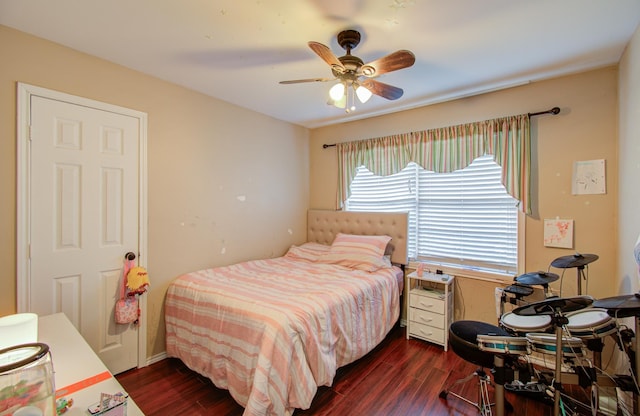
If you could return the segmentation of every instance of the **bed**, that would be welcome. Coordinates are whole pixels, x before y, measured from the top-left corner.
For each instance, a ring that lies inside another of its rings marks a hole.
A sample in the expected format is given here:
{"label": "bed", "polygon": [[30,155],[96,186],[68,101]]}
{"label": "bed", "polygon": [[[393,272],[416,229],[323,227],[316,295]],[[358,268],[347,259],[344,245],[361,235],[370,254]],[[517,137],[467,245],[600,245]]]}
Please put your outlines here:
{"label": "bed", "polygon": [[251,261],[188,273],[177,278],[170,284],[165,301],[167,355],[181,360],[191,369],[210,379],[219,388],[227,389],[235,400],[245,408],[244,416],[290,415],[297,409],[308,409],[319,386],[330,386],[338,368],[363,357],[382,341],[399,318],[404,273],[397,266],[407,264],[407,214],[363,213],[309,210],[307,221],[307,242],[290,248],[283,257]]}

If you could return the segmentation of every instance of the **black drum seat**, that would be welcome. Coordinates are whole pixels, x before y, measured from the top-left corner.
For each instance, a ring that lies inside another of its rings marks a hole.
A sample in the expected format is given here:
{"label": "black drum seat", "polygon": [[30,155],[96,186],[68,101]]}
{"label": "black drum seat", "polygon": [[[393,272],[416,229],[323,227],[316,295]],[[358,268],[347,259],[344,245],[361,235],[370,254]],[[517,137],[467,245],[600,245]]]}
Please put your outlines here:
{"label": "black drum seat", "polygon": [[504,398],[504,386],[502,380],[504,374],[503,367],[506,356],[499,356],[487,351],[481,351],[477,339],[478,335],[485,335],[503,337],[511,337],[507,331],[497,326],[478,321],[464,320],[453,322],[449,328],[449,344],[454,353],[463,359],[480,367],[470,375],[455,382],[451,387],[462,384],[474,378],[478,379],[478,401],[475,402],[449,389],[442,390],[438,397],[445,400],[451,395],[475,407],[482,416],[492,416],[491,406],[496,404],[490,403],[488,387],[492,384],[488,374],[483,368],[497,369],[496,374],[502,374],[496,379],[495,388],[495,395],[498,415],[504,415],[504,406],[506,402]]}
{"label": "black drum seat", "polygon": [[484,368],[493,368],[494,364],[494,354],[480,350],[478,346],[477,337],[479,335],[511,336],[506,330],[494,325],[478,321],[462,320],[451,323],[449,330],[449,343],[452,350],[459,356],[465,360]]}

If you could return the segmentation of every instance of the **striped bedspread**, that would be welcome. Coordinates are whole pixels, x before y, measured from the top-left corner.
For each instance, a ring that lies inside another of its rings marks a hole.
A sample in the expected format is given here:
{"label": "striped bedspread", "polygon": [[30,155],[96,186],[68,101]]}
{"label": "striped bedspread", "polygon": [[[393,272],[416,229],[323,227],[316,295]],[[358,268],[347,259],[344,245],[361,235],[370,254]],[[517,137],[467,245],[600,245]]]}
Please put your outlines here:
{"label": "striped bedspread", "polygon": [[399,292],[395,269],[386,268],[373,273],[348,269],[339,265],[322,264],[284,257],[260,260],[186,274],[176,279],[168,289],[165,308],[167,355],[181,359],[191,369],[211,379],[217,387],[228,389],[233,398],[245,408],[244,415],[291,415],[296,408],[307,409],[310,405],[318,386],[331,385],[337,369],[362,357],[382,341],[399,317]]}

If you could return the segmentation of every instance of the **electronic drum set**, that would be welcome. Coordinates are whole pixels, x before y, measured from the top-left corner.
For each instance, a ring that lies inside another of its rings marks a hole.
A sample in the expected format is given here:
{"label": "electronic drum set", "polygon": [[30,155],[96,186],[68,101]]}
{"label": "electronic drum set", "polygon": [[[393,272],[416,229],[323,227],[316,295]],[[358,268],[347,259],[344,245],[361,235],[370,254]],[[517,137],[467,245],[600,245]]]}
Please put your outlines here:
{"label": "electronic drum set", "polygon": [[[572,297],[551,296],[549,284],[559,279],[558,275],[546,272],[528,273],[515,278],[515,284],[505,288],[501,298],[499,326],[477,321],[455,321],[449,327],[449,340],[452,350],[462,358],[481,367],[456,385],[478,376],[480,386],[477,404],[448,390],[443,390],[439,396],[445,399],[449,394],[475,406],[483,416],[491,415],[494,404],[497,416],[505,416],[505,390],[553,401],[554,416],[570,414],[572,410],[565,405],[563,385],[578,385],[584,388],[590,387],[590,404],[582,404],[595,416],[599,409],[599,387],[612,387],[633,393],[634,415],[640,415],[638,376],[640,372],[640,360],[636,360],[635,352],[640,350],[640,337],[634,336],[634,332],[618,323],[619,318],[635,317],[635,334],[640,334],[640,293],[596,300],[581,293],[581,280],[585,278],[584,267],[599,258],[595,255],[576,255],[557,258],[550,265],[563,269],[576,268],[578,273],[578,296]],[[608,336],[612,337],[619,348],[626,353],[630,364],[630,375],[609,376],[602,371],[601,362],[604,340]],[[535,368],[531,360],[534,355],[553,358],[553,368]],[[534,286],[542,286],[545,296],[545,300],[529,303],[523,299],[534,292]],[[495,403],[490,403],[487,386],[492,383],[482,368],[493,368]],[[518,306],[510,312],[503,312],[506,302]],[[526,383],[519,379],[529,377]]]}

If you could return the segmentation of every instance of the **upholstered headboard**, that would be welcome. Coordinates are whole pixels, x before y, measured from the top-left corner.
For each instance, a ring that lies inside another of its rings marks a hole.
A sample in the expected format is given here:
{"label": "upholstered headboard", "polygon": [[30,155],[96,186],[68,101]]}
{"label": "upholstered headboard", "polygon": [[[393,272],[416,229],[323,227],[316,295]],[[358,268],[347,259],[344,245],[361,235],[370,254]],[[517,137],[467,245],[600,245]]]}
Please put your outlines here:
{"label": "upholstered headboard", "polygon": [[365,235],[387,235],[393,238],[388,245],[392,248],[391,260],[394,264],[408,264],[407,253],[408,213],[349,212],[326,210],[309,210],[307,221],[307,241],[330,245],[338,233]]}

